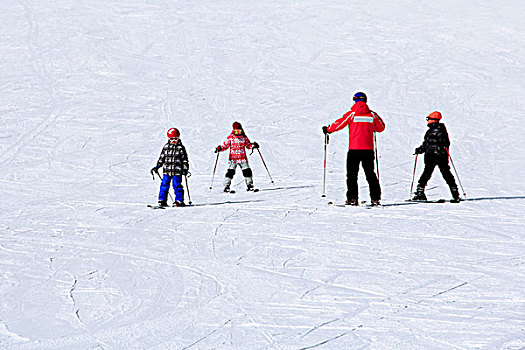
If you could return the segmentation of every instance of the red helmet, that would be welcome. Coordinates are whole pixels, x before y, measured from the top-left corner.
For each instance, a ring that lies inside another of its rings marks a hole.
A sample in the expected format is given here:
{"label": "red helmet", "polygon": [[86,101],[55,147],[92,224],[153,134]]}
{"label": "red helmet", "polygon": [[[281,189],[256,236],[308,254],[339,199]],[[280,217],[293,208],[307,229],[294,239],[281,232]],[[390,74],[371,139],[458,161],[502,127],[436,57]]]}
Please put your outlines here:
{"label": "red helmet", "polygon": [[180,133],[178,129],[176,128],[170,128],[167,132],[167,137],[170,138],[180,137]]}

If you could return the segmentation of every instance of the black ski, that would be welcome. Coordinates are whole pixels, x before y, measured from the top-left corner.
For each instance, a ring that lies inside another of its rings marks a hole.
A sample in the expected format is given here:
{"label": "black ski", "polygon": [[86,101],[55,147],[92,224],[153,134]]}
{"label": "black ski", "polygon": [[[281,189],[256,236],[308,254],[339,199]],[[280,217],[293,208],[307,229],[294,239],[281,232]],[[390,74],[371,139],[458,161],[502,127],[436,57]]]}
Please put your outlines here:
{"label": "black ski", "polygon": [[366,204],[366,201],[361,201],[359,205],[353,205],[341,203],[335,203],[331,201],[330,200],[327,204],[331,206],[344,207],[357,207],[361,205],[361,206]]}
{"label": "black ski", "polygon": [[[237,192],[234,190],[227,190],[229,191],[224,191],[224,193],[227,193],[234,194]],[[249,189],[251,190],[247,190],[247,192],[259,192],[259,189]]]}
{"label": "black ski", "polygon": [[380,207],[383,205],[381,204],[366,204],[365,207],[366,208],[368,209]]}
{"label": "black ski", "polygon": [[407,202],[420,203],[443,203],[450,202],[450,199],[448,202],[446,199],[428,200],[416,200],[408,199]]}
{"label": "black ski", "polygon": [[[367,208],[367,209],[377,207],[389,207],[393,206],[414,205],[420,203],[426,204],[439,203],[457,203],[456,201],[452,200],[441,199],[435,200],[417,201],[409,199],[402,202],[386,203],[382,203],[378,205],[366,204],[366,201],[361,202],[359,206]],[[331,206],[344,207],[352,207],[352,205],[348,205],[341,203],[335,203],[330,201],[330,202],[326,203]]]}
{"label": "black ski", "polygon": [[147,207],[154,209],[159,209],[176,208],[181,208],[195,206],[192,204],[186,204],[182,206],[178,206],[174,204],[170,206],[166,206],[154,205],[148,204]]}
{"label": "black ski", "polygon": [[148,204],[147,207],[154,209],[164,209],[168,208],[166,206],[154,205]]}

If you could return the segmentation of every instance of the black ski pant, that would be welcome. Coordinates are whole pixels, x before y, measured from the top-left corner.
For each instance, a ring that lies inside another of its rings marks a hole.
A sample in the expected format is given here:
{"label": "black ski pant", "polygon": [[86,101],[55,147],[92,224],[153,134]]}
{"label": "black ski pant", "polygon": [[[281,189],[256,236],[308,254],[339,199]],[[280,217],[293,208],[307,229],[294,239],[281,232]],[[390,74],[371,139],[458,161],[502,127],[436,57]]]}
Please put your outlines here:
{"label": "black ski pant", "polygon": [[453,174],[451,172],[450,168],[447,154],[441,154],[425,153],[424,159],[425,167],[421,176],[418,183],[418,187],[425,188],[436,166],[438,166],[443,177],[446,182],[451,189],[457,187]]}
{"label": "black ski pant", "polygon": [[374,169],[374,150],[349,150],[347,154],[347,200],[358,200],[358,180],[359,166],[361,162],[367,180],[369,185],[370,197],[372,201],[381,200],[381,191],[380,184]]}

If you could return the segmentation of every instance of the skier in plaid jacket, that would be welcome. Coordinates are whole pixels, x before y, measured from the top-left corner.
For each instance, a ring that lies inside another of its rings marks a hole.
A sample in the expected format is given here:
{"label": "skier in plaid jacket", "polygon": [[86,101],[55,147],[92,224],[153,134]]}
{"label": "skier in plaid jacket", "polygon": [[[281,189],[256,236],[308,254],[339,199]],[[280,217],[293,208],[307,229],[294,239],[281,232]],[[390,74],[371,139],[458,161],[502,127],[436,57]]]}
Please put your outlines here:
{"label": "skier in plaid jacket", "polygon": [[180,133],[178,129],[174,128],[170,128],[167,133],[169,139],[167,143],[164,145],[156,165],[151,171],[152,175],[156,172],[158,175],[158,170],[162,167],[163,171],[163,175],[158,198],[159,206],[167,206],[167,198],[171,184],[172,182],[175,194],[175,201],[174,205],[180,207],[185,206],[184,201],[184,189],[182,185],[182,176],[187,176],[189,173],[189,164],[186,150],[180,139]]}
{"label": "skier in plaid jacket", "polygon": [[235,174],[236,167],[239,166],[242,170],[243,175],[247,186],[247,191],[254,191],[253,178],[253,174],[248,161],[246,153],[246,148],[250,149],[260,147],[256,142],[251,142],[245,134],[241,124],[235,121],[232,125],[233,129],[231,133],[223,144],[216,147],[215,153],[224,151],[230,148],[229,159],[229,166],[224,179],[224,192],[230,192],[230,188],[232,180]]}

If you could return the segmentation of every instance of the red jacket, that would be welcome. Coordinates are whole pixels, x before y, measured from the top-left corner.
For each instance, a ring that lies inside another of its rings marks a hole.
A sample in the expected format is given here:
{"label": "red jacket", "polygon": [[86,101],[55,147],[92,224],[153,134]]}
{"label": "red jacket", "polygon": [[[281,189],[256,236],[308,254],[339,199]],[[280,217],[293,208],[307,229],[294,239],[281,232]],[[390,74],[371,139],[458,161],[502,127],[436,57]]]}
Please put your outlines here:
{"label": "red jacket", "polygon": [[365,102],[359,101],[352,106],[351,110],[346,113],[339,119],[329,126],[327,130],[330,133],[341,130],[348,125],[349,129],[349,149],[354,150],[374,150],[374,141],[373,132],[382,132],[385,128],[385,124],[383,121],[375,112],[371,111]]}
{"label": "red jacket", "polygon": [[230,148],[229,161],[231,163],[247,163],[248,161],[245,148],[252,149],[253,145],[248,138],[244,133],[240,135],[236,135],[232,133],[228,136],[226,140],[221,146],[221,152],[229,148]]}

